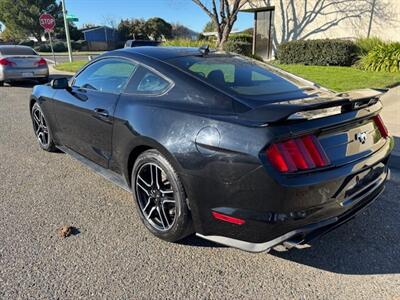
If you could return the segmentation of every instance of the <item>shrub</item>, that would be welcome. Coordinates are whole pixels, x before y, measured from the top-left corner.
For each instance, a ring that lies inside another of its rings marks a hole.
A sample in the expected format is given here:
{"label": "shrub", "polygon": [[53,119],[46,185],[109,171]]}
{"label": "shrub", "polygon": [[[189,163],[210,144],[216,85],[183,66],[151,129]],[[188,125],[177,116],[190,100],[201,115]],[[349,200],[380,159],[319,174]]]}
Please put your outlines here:
{"label": "shrub", "polygon": [[67,46],[65,42],[58,41],[54,43],[53,42],[53,46],[54,52],[64,52],[68,50]]}
{"label": "shrub", "polygon": [[364,56],[365,55],[378,46],[385,44],[385,42],[377,37],[373,37],[369,38],[360,38],[356,40],[356,45],[358,46],[359,50],[359,54],[360,56]]}
{"label": "shrub", "polygon": [[86,50],[87,48],[87,41],[83,40],[79,40],[77,41],[72,41],[71,44],[72,50],[79,51]]}
{"label": "shrub", "polygon": [[366,55],[362,57],[359,63],[359,67],[362,69],[372,71],[400,72],[400,43],[398,42],[391,43],[379,45],[369,51]]}
{"label": "shrub", "polygon": [[18,43],[20,45],[32,47],[34,46],[34,41],[32,40],[25,40],[27,41],[22,41]]}
{"label": "shrub", "polygon": [[228,52],[231,52],[247,56],[251,56],[252,54],[252,44],[250,43],[238,41],[230,40],[229,40],[224,44],[223,49]]}
{"label": "shrub", "polygon": [[[242,55],[251,56],[252,52],[252,42],[242,41],[248,37],[238,36],[239,37],[234,37],[232,40],[231,36],[228,41],[224,45],[224,50],[228,52],[232,52],[237,53]],[[217,44],[213,41],[199,40],[179,39],[173,39],[162,43],[162,46],[188,47],[193,47],[198,48],[202,46],[209,45],[210,48],[215,48]]]}
{"label": "shrub", "polygon": [[36,51],[41,52],[51,52],[51,48],[49,44],[41,44],[35,47],[35,49]]}
{"label": "shrub", "polygon": [[357,54],[359,51],[357,46],[353,41],[334,39],[320,39],[316,40],[301,40],[284,43],[278,46],[277,55],[277,59],[283,64],[294,64],[317,65],[322,65],[349,66],[353,64],[357,58]]}
{"label": "shrub", "polygon": [[183,47],[195,47],[197,48],[208,44],[211,47],[209,48],[214,48],[216,44],[210,41],[199,40],[181,39],[172,39],[174,40],[169,40],[162,43],[162,46],[166,46]]}
{"label": "shrub", "polygon": [[229,40],[231,41],[238,42],[252,43],[253,41],[253,36],[248,34],[232,34],[229,36]]}

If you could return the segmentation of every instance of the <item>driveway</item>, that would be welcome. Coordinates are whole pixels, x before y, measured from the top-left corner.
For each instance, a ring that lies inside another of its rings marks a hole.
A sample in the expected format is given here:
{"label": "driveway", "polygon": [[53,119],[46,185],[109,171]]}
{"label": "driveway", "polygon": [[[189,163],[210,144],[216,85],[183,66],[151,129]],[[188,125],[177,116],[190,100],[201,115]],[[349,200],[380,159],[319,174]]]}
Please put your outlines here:
{"label": "driveway", "polygon": [[[226,299],[400,299],[400,173],[396,171],[381,198],[357,218],[313,243],[309,249],[257,254],[252,254],[214,244],[192,236],[177,244],[163,242],[147,232],[135,212],[131,195],[96,175],[76,161],[61,153],[47,153],[40,150],[33,135],[28,109],[28,99],[32,86],[27,83],[17,86],[0,88],[0,299],[154,299],[177,298]],[[64,239],[57,236],[57,229],[64,224],[75,226],[79,231],[73,236]]]}

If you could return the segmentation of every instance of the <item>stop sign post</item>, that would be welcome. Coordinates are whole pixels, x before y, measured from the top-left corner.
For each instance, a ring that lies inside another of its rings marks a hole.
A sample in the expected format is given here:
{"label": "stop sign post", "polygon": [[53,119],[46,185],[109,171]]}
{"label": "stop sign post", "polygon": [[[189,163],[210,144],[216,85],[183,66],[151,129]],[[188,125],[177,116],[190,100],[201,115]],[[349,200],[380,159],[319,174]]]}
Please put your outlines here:
{"label": "stop sign post", "polygon": [[55,19],[52,15],[45,13],[39,17],[39,22],[41,26],[42,27],[46,30],[44,31],[47,32],[49,37],[50,45],[53,57],[54,63],[56,66],[56,60],[53,48],[52,42],[51,33],[55,27]]}

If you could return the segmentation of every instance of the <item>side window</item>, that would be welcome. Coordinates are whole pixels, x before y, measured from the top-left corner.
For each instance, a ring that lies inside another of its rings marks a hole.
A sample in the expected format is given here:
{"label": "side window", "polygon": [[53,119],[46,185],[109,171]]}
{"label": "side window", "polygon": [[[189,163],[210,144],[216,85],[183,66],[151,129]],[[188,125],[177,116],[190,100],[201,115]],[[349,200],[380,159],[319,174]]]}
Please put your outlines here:
{"label": "side window", "polygon": [[169,88],[171,84],[168,80],[144,67],[140,67],[140,68],[133,78],[133,79],[129,84],[126,90],[127,93],[141,94],[148,95],[156,95],[161,94]]}
{"label": "side window", "polygon": [[75,78],[74,87],[94,90],[102,92],[115,93],[121,93],[124,89],[130,78],[137,68],[137,64],[121,59],[110,58],[101,60],[92,64],[85,69]]}
{"label": "side window", "polygon": [[201,63],[195,63],[188,69],[192,72],[197,74],[198,76],[206,78],[210,81],[214,83],[219,84],[234,83],[235,77],[235,66],[232,64],[223,64]]}

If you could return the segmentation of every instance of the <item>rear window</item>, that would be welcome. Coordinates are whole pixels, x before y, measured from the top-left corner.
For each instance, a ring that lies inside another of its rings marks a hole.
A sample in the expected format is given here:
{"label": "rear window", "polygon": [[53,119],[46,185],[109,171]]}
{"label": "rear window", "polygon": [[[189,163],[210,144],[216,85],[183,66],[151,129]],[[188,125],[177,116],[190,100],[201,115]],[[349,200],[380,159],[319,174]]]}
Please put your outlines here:
{"label": "rear window", "polygon": [[37,55],[37,54],[33,49],[26,47],[0,47],[0,54],[4,56],[13,55]]}
{"label": "rear window", "polygon": [[269,69],[265,66],[239,56],[229,55],[219,55],[216,54],[203,57],[201,56],[190,56],[175,58],[169,61],[174,65],[198,77],[212,85],[228,92],[244,98],[254,100],[271,101],[295,99],[299,98],[308,97],[299,83],[297,83],[276,73],[271,69]]}

